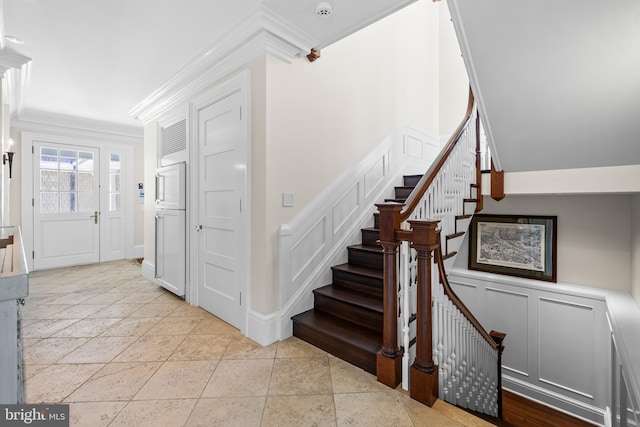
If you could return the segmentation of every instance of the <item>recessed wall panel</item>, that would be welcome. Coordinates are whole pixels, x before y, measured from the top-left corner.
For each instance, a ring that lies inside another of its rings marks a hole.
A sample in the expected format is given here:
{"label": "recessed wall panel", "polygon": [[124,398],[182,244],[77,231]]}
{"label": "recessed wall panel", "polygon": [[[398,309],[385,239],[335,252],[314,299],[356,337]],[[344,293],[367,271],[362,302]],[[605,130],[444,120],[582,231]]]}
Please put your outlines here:
{"label": "recessed wall panel", "polygon": [[419,158],[417,159],[422,159],[424,155],[423,144],[422,140],[416,138],[410,135],[405,135],[405,146],[406,154],[410,157]]}
{"label": "recessed wall panel", "polygon": [[385,175],[385,157],[380,157],[364,175],[364,190],[365,198],[369,198],[370,195],[382,181]]}
{"label": "recessed wall panel", "polygon": [[590,397],[594,395],[593,373],[597,369],[603,369],[595,366],[595,320],[593,307],[560,300],[539,298],[539,320],[540,340],[539,344],[540,380],[586,397]]}
{"label": "recessed wall panel", "polygon": [[326,217],[323,217],[319,222],[315,224],[305,236],[292,248],[291,255],[291,268],[292,280],[295,280],[314,259],[319,252],[325,247],[325,229]]}
{"label": "recessed wall panel", "polygon": [[499,331],[507,334],[504,344],[506,348],[503,354],[503,366],[507,369],[528,377],[530,371],[529,366],[528,319],[529,315],[528,302],[528,295],[491,288],[487,288],[486,297],[486,323],[485,328]]}
{"label": "recessed wall panel", "polygon": [[333,207],[333,233],[338,234],[343,227],[349,220],[353,214],[357,212],[359,205],[358,204],[360,183],[354,184]]}

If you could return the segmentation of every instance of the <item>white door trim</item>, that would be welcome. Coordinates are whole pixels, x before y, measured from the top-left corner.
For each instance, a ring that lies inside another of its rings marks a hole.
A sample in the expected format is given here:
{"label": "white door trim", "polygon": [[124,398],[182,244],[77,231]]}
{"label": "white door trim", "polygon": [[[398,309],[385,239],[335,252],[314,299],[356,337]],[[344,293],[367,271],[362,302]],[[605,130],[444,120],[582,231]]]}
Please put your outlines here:
{"label": "white door trim", "polygon": [[33,260],[32,253],[34,246],[34,222],[32,201],[34,197],[33,166],[32,148],[35,141],[48,142],[61,144],[86,146],[101,149],[121,150],[125,152],[127,160],[124,170],[122,200],[126,223],[125,227],[126,231],[125,243],[127,259],[134,257],[134,236],[133,227],[134,209],[133,198],[135,189],[127,187],[130,182],[133,186],[133,170],[134,154],[133,145],[113,143],[105,141],[29,132],[21,132],[21,173],[22,177],[21,224],[21,230],[28,269],[33,270]]}
{"label": "white door trim", "polygon": [[189,144],[190,148],[189,159],[190,166],[189,171],[189,197],[188,204],[187,233],[189,253],[189,278],[186,300],[193,305],[198,305],[198,285],[199,281],[198,272],[198,240],[195,229],[198,219],[199,206],[198,201],[198,178],[199,174],[198,165],[198,119],[199,111],[221,99],[239,91],[243,94],[242,99],[242,110],[246,118],[245,140],[247,145],[245,200],[241,227],[244,231],[241,244],[246,250],[245,281],[239,285],[242,296],[240,330],[242,334],[247,335],[248,316],[251,298],[249,285],[251,260],[250,253],[250,224],[251,215],[250,192],[251,168],[250,164],[251,142],[250,126],[251,122],[250,111],[250,70],[244,70],[190,102],[189,107]]}

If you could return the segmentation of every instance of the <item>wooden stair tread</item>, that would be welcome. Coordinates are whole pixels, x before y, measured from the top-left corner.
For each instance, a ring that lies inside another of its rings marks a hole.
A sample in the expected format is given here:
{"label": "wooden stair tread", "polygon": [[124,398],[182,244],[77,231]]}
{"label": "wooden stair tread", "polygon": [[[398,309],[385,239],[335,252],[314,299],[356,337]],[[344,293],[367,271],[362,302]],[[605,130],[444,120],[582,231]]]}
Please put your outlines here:
{"label": "wooden stair tread", "polygon": [[463,202],[465,203],[469,202],[467,203],[477,203],[478,201],[478,199],[474,198],[467,198],[463,199]]}
{"label": "wooden stair tread", "polygon": [[462,215],[459,215],[455,216],[455,219],[458,220],[471,218],[474,216],[471,214],[466,214]]}
{"label": "wooden stair tread", "polygon": [[453,257],[457,254],[457,251],[453,251],[453,252],[448,253],[442,257],[443,261]]}
{"label": "wooden stair tread", "polygon": [[318,311],[310,310],[293,317],[294,322],[303,323],[307,325],[312,325],[317,329],[323,330],[325,334],[339,341],[348,342],[361,349],[375,354],[380,350],[381,342],[381,335],[374,332],[366,328],[358,326],[333,316]]}
{"label": "wooden stair tread", "polygon": [[354,249],[365,251],[367,251],[377,253],[382,253],[382,247],[377,245],[376,246],[370,245],[356,244],[358,245],[350,245],[349,248]]}
{"label": "wooden stair tread", "polygon": [[355,291],[344,287],[329,285],[314,290],[314,294],[321,294],[327,297],[341,301],[377,312],[383,313],[382,299],[374,295],[370,295]]}
{"label": "wooden stair tread", "polygon": [[383,279],[383,274],[381,270],[369,267],[354,265],[347,263],[331,267],[332,269],[337,270],[343,271],[348,273],[360,275],[369,277],[377,279]]}
{"label": "wooden stair tread", "polygon": [[463,236],[467,233],[464,232],[456,232],[458,233],[451,234],[446,236],[446,239],[449,240]]}

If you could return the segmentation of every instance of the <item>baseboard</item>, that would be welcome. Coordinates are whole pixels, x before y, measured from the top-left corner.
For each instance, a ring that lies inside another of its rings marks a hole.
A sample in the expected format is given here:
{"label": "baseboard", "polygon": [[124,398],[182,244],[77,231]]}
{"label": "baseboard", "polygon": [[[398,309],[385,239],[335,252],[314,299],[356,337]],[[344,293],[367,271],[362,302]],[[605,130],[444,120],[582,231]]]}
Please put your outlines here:
{"label": "baseboard", "polygon": [[143,277],[157,284],[157,280],[155,278],[155,265],[150,262],[146,260],[143,260],[141,267]]}
{"label": "baseboard", "polygon": [[269,345],[279,340],[279,313],[263,314],[249,309],[246,336],[254,341],[255,341],[263,346]]}
{"label": "baseboard", "polygon": [[524,382],[512,377],[503,374],[503,388],[509,391],[541,404],[547,406],[571,416],[600,426],[605,426],[606,415],[604,411],[599,408],[593,406],[542,388]]}

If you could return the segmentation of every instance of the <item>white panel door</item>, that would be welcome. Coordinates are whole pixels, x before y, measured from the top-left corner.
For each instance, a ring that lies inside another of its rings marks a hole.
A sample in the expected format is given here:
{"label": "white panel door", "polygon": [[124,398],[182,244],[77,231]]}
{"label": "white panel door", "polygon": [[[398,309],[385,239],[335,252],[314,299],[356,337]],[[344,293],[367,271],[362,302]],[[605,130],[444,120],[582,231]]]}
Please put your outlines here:
{"label": "white panel door", "polygon": [[235,327],[242,328],[241,294],[246,280],[246,268],[248,249],[245,243],[245,227],[242,226],[244,215],[242,208],[245,199],[247,144],[246,125],[242,116],[242,92],[236,92],[198,111],[198,215],[199,219],[198,248],[198,305]]}
{"label": "white panel door", "polygon": [[165,210],[163,211],[156,211],[155,220],[156,249],[155,276],[165,288],[179,296],[185,296],[185,272],[186,268],[185,249],[185,210]]}
{"label": "white panel door", "polygon": [[42,269],[98,262],[100,254],[99,197],[99,150],[94,148],[42,142],[36,142],[34,148],[34,269]]}

